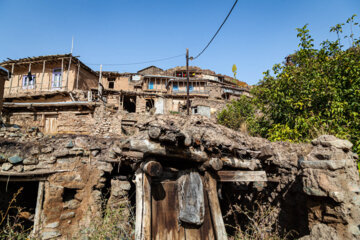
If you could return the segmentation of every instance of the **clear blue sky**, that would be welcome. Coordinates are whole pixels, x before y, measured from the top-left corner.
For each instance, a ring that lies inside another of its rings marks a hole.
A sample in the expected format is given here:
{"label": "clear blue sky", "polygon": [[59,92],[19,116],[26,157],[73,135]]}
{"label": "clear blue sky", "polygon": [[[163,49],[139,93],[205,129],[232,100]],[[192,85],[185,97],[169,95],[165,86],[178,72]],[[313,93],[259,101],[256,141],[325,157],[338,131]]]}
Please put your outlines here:
{"label": "clear blue sky", "polygon": [[[0,40],[0,60],[21,58],[31,56],[70,53],[71,40],[74,35],[74,54],[87,64],[128,63],[158,59],[185,53],[186,48],[190,48],[190,55],[196,55],[206,44],[220,25],[235,0],[113,0],[5,0],[0,0],[1,35]],[[277,63],[282,62],[285,56],[295,51],[298,43],[295,29],[309,22],[311,33],[318,42],[336,37],[328,31],[331,26],[344,21],[354,13],[360,16],[360,0],[239,0],[238,4],[216,39],[204,54],[198,59],[189,64],[214,70],[218,73],[230,75],[233,63],[237,65],[239,79],[250,84],[256,84],[262,77],[262,73]],[[104,66],[104,70],[135,72],[149,64],[116,66]],[[185,58],[181,57],[167,61],[153,63],[162,68],[168,68],[185,64]],[[89,65],[95,70],[99,70],[99,65]]]}

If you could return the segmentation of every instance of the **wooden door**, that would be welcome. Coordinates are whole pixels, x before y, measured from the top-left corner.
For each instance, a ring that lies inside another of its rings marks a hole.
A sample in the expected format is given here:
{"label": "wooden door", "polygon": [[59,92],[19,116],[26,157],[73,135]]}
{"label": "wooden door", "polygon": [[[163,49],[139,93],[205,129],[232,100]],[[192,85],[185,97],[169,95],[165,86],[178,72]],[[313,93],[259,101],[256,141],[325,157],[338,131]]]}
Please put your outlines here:
{"label": "wooden door", "polygon": [[158,240],[170,239],[177,240],[215,239],[214,235],[213,224],[211,218],[207,195],[204,188],[205,215],[203,224],[200,226],[181,224],[178,221],[179,205],[177,181],[171,180],[165,180],[163,181],[152,181],[151,186],[151,239]]}
{"label": "wooden door", "polygon": [[56,134],[57,132],[57,116],[46,116],[45,121],[44,132],[48,134]]}

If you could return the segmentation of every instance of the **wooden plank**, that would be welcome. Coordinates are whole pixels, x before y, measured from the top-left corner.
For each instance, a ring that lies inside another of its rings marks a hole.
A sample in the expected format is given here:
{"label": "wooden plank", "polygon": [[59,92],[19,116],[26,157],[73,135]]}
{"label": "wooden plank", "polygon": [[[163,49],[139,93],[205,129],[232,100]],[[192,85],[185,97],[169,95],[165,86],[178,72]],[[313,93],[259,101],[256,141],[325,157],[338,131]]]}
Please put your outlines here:
{"label": "wooden plank", "polygon": [[143,209],[143,215],[142,219],[143,223],[142,225],[143,227],[143,231],[142,229],[143,237],[140,239],[149,240],[151,239],[151,192],[150,177],[143,173],[143,194],[144,192],[143,199],[144,206]]}
{"label": "wooden plank", "polygon": [[42,91],[43,81],[45,72],[45,68],[46,60],[44,60],[43,63],[42,75],[41,80],[40,89],[40,93]]}
{"label": "wooden plank", "polygon": [[62,89],[63,83],[64,76],[63,78],[64,72],[64,58],[60,59],[62,60],[61,65],[61,85],[60,89]]}
{"label": "wooden plank", "polygon": [[70,57],[67,73],[66,80],[66,85],[65,90],[68,90],[68,83],[70,68],[71,68],[72,54]]}
{"label": "wooden plank", "polygon": [[47,175],[57,173],[65,172],[69,172],[69,170],[55,170],[53,171],[33,171],[20,173],[16,172],[0,172],[0,176],[4,176],[19,177],[23,177],[27,176],[28,177],[42,175]]}
{"label": "wooden plank", "polygon": [[206,172],[205,175],[206,180],[207,184],[207,192],[209,203],[211,214],[211,216],[214,228],[215,235],[217,240],[228,240],[227,235],[220,206],[217,191],[217,182],[216,180],[210,173]]}
{"label": "wooden plank", "polygon": [[168,181],[164,182],[152,182],[152,239],[156,240],[173,239],[175,240],[180,239],[185,239],[185,232],[184,227],[178,224],[178,206],[177,185],[176,181]]}
{"label": "wooden plank", "polygon": [[78,62],[78,66],[76,80],[76,89],[79,89],[79,78],[80,66],[80,62]]}
{"label": "wooden plank", "polygon": [[0,176],[0,182],[7,182],[11,181],[12,182],[30,182],[43,181],[47,180],[47,177],[35,177],[27,178],[19,177],[21,178],[17,177],[16,178],[8,177],[4,177]]}
{"label": "wooden plank", "polygon": [[11,95],[11,91],[13,79],[14,69],[14,63],[12,63],[11,74],[10,82],[9,91],[8,95]]}
{"label": "wooden plank", "polygon": [[266,172],[264,171],[218,171],[215,176],[216,179],[221,182],[237,182],[241,181],[248,182],[252,182],[256,181],[259,182],[263,182],[267,181]]}
{"label": "wooden plank", "polygon": [[143,203],[143,175],[141,172],[137,172],[135,175],[136,193],[136,210],[135,229],[135,239],[137,240],[141,240],[142,233],[142,229]]}
{"label": "wooden plank", "polygon": [[40,230],[41,216],[43,202],[44,190],[44,182],[42,181],[40,181],[38,187],[38,192],[36,204],[35,214],[34,221],[33,234],[36,235],[39,231]]}

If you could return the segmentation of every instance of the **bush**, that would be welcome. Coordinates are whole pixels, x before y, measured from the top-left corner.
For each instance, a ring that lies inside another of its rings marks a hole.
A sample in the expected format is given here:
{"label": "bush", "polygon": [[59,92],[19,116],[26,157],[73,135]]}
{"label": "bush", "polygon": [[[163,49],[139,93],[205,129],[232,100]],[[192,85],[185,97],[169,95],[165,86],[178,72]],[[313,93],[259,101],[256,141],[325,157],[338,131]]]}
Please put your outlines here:
{"label": "bush", "polygon": [[241,96],[241,98],[240,99],[236,101],[234,100],[229,104],[218,114],[217,119],[219,123],[223,125],[236,130],[240,130],[246,133],[249,129],[248,128],[249,125],[252,126],[252,120],[255,113],[255,109],[251,99],[245,96]]}

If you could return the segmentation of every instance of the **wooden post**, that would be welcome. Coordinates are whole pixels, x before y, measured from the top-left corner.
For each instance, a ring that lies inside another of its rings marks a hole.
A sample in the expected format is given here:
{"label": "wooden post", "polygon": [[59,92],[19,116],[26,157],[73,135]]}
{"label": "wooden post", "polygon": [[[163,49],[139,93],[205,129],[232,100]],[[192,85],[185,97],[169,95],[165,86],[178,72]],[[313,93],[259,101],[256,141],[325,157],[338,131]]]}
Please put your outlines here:
{"label": "wooden post", "polygon": [[135,232],[135,239],[137,240],[141,240],[142,231],[142,225],[143,219],[142,221],[143,213],[143,193],[142,189],[143,183],[143,174],[140,172],[139,172],[135,174],[136,194],[136,205]]}
{"label": "wooden post", "polygon": [[40,228],[41,216],[43,202],[44,190],[44,182],[42,181],[40,181],[38,187],[38,191],[36,205],[34,220],[34,224],[33,233],[35,235],[39,232]]}
{"label": "wooden post", "polygon": [[42,75],[41,80],[40,89],[40,93],[42,91],[43,79],[44,79],[45,67],[46,60],[44,60],[43,63]]}
{"label": "wooden post", "polygon": [[148,175],[152,177],[160,177],[162,175],[163,171],[162,165],[158,162],[157,161],[149,160],[141,166],[142,170]]}
{"label": "wooden post", "polygon": [[100,99],[101,101],[102,99],[103,92],[102,79],[102,64],[100,64],[100,70],[98,84],[98,95]]}
{"label": "wooden post", "polygon": [[136,195],[136,211],[135,234],[135,240],[151,240],[151,190],[150,181],[149,177],[142,172],[135,173]]}
{"label": "wooden post", "polygon": [[187,115],[189,115],[190,102],[189,99],[189,51],[187,47],[186,52],[186,67],[187,83]]}
{"label": "wooden post", "polygon": [[227,235],[220,206],[217,191],[217,183],[216,179],[212,177],[210,173],[206,172],[205,175],[206,180],[207,184],[207,190],[208,198],[211,214],[213,224],[216,237],[217,240],[228,240]]}
{"label": "wooden post", "polygon": [[14,63],[12,63],[11,74],[10,82],[9,91],[9,96],[11,93],[12,83],[13,79],[14,69]]}
{"label": "wooden post", "polygon": [[65,89],[68,90],[68,81],[69,75],[71,64],[72,59],[72,55],[71,54],[70,58],[67,72],[66,83]]}
{"label": "wooden post", "polygon": [[[26,90],[29,90],[29,86],[30,80],[28,76],[28,81],[27,85]],[[29,64],[29,68],[28,73],[31,73],[31,61]]]}
{"label": "wooden post", "polygon": [[61,90],[62,88],[63,74],[64,64],[64,58],[62,58],[61,69],[61,83],[60,81],[61,85]]}
{"label": "wooden post", "polygon": [[20,83],[22,75],[20,73],[18,77],[18,82],[16,92],[18,93],[20,87]]}
{"label": "wooden post", "polygon": [[76,79],[76,89],[80,88],[79,87],[78,85],[79,83],[79,76],[80,66],[80,62],[78,62],[77,76]]}

